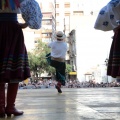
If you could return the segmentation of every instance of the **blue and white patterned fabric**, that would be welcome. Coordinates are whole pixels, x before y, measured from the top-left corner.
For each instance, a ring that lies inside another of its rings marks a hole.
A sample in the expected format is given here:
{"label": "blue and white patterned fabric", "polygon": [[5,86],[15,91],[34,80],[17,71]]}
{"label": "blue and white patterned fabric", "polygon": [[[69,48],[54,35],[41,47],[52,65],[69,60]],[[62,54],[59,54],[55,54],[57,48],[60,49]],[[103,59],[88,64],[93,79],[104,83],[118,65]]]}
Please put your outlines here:
{"label": "blue and white patterned fabric", "polygon": [[101,9],[97,17],[94,27],[96,29],[104,31],[109,31],[114,29],[120,25],[120,0],[111,0],[108,4]]}
{"label": "blue and white patterned fabric", "polygon": [[24,0],[24,1],[20,3],[20,7],[22,16],[25,21],[31,29],[39,29],[41,27],[42,15],[40,7],[38,3],[34,0]]}

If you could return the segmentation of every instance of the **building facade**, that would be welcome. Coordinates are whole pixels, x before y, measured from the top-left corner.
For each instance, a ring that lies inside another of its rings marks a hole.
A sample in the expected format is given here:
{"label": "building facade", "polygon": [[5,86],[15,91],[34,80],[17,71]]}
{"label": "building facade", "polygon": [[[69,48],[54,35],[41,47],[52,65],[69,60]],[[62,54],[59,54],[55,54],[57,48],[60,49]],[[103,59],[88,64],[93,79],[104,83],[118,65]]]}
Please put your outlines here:
{"label": "building facade", "polygon": [[[60,30],[64,32],[65,33],[67,37],[68,47],[69,48],[66,56],[66,60],[71,66],[72,64],[72,69],[71,74],[75,74],[74,72],[78,73],[76,74],[77,78],[81,81],[85,80],[85,76],[84,74],[88,72],[90,68],[94,66],[96,64],[101,64],[100,58],[104,59],[106,58],[106,56],[107,52],[109,48],[110,44],[109,35],[111,39],[111,37],[109,33],[108,34],[104,34],[100,32],[96,32],[94,29],[94,23],[98,13],[100,7],[104,1],[105,0],[97,0],[97,5],[95,1],[96,0],[91,0],[90,4],[89,4],[88,0],[47,0],[41,1],[43,0],[38,0],[39,3],[43,14],[42,26],[40,30],[31,30],[28,28],[24,30],[25,38],[26,45],[28,50],[30,50],[34,48],[37,43],[38,40],[42,40],[42,41],[47,43],[55,39],[54,36],[55,32]],[[101,50],[101,52],[98,50],[100,45],[102,43],[105,48]],[[94,57],[98,55],[99,54],[103,54],[101,58],[98,56],[97,59]],[[98,44],[101,40],[103,42],[99,44],[98,46]],[[107,42],[104,42],[105,37]],[[96,40],[99,41],[97,44]],[[18,20],[22,21],[21,19]],[[107,36],[107,37],[104,36],[108,35]]]}
{"label": "building facade", "polygon": [[[49,0],[49,1],[47,0],[43,2],[44,1],[40,0],[38,2],[40,6],[42,14],[43,14],[42,22],[42,26],[41,29],[35,30],[36,29],[31,29],[29,28],[23,29],[25,39],[25,43],[28,51],[30,51],[34,49],[39,40],[43,41],[43,42],[47,43],[53,40],[54,40],[55,28],[56,30],[55,25],[56,27],[55,22],[55,6],[54,2],[53,2]],[[22,23],[24,22],[24,21],[19,13],[18,17],[18,21]]]}

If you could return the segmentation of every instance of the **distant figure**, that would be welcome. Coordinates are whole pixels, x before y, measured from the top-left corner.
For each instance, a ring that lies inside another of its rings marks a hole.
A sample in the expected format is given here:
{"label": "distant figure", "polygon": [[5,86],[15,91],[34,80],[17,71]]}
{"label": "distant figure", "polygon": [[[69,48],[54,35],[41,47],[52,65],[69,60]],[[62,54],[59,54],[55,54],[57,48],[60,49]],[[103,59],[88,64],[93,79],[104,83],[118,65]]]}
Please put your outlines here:
{"label": "distant figure", "polygon": [[[38,3],[34,0],[0,0],[0,117],[5,117],[5,115],[10,116],[13,114],[14,116],[18,116],[23,114],[23,111],[21,111],[17,110],[15,106],[15,102],[17,94],[19,83],[20,82],[30,77],[30,70],[28,61],[28,57],[26,47],[24,42],[24,38],[22,29],[26,28],[27,26],[33,29],[39,29],[41,26],[41,20],[42,16],[40,8]],[[25,23],[19,23],[17,19],[17,14],[21,14],[22,12],[22,16],[25,21]],[[8,83],[6,99],[5,98],[5,83]]]}
{"label": "distant figure", "polygon": [[94,28],[100,30],[105,31],[109,31],[113,30],[114,32],[113,40],[110,51],[107,68],[107,75],[108,75],[114,78],[120,78],[120,0],[111,0],[108,4],[101,9],[96,20]]}
{"label": "distant figure", "polygon": [[48,47],[52,48],[51,49],[51,54],[50,52],[51,60],[50,65],[56,69],[56,81],[58,81],[56,87],[56,88],[58,91],[58,93],[62,93],[61,86],[61,85],[65,86],[65,79],[66,81],[65,72],[66,66],[65,62],[65,58],[67,50],[67,44],[64,40],[66,37],[63,32],[59,31],[58,31],[55,36],[56,38],[57,39],[49,44]]}

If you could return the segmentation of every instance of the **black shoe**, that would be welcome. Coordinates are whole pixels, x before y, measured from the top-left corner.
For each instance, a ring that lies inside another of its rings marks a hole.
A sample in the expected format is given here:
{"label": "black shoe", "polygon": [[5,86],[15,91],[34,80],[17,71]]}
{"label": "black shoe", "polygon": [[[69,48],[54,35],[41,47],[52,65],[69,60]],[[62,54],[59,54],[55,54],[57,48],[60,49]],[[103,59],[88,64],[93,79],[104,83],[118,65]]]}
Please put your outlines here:
{"label": "black shoe", "polygon": [[5,113],[0,113],[0,118],[5,118]]}
{"label": "black shoe", "polygon": [[62,91],[60,87],[56,85],[56,89],[58,90],[58,93],[62,93]]}

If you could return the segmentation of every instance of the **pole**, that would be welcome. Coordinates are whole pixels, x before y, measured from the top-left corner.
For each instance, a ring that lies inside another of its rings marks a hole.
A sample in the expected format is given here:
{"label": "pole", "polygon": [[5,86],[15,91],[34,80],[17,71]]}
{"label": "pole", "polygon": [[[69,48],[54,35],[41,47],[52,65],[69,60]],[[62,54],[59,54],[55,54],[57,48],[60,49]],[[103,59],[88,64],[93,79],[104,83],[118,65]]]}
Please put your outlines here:
{"label": "pole", "polygon": [[54,0],[55,8],[55,32],[56,30],[56,0]]}
{"label": "pole", "polygon": [[70,31],[70,15],[69,17],[69,33]]}
{"label": "pole", "polygon": [[65,23],[65,17],[64,20],[64,30],[63,31],[65,35],[65,28],[66,30],[65,26],[66,28]]}

